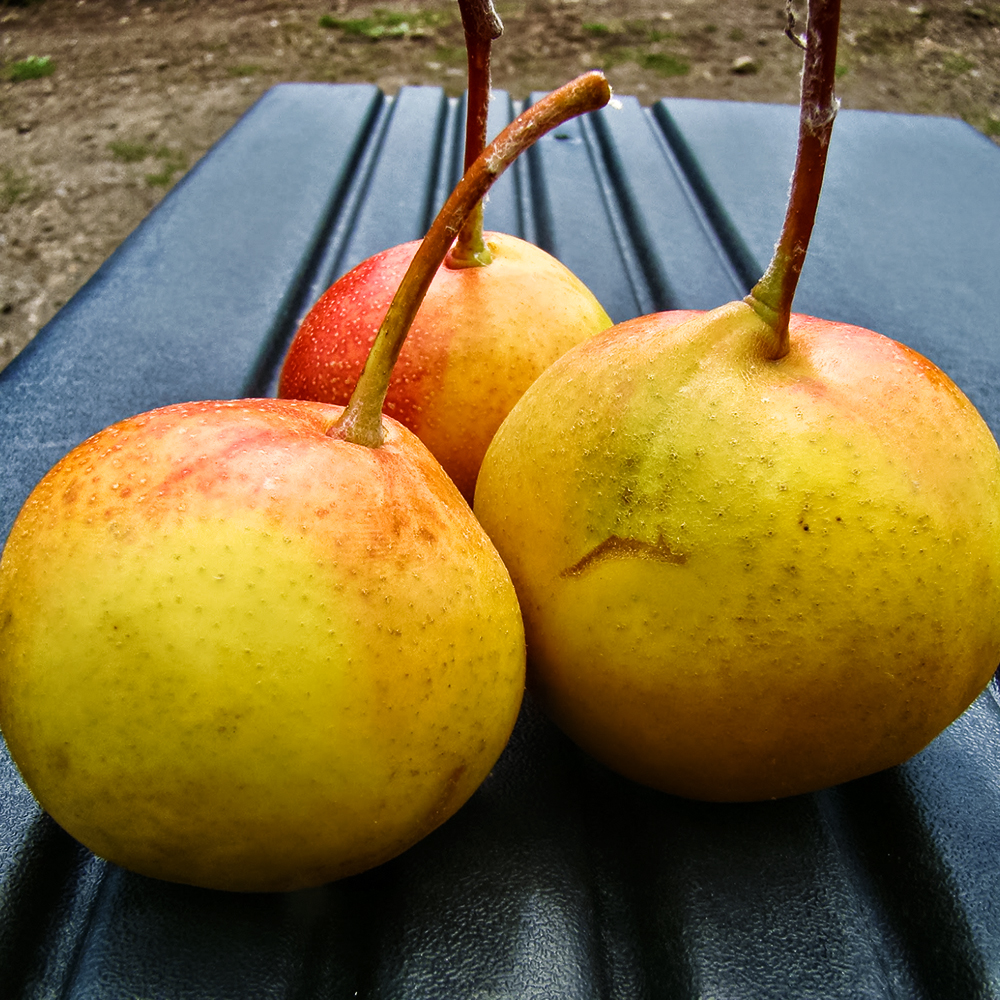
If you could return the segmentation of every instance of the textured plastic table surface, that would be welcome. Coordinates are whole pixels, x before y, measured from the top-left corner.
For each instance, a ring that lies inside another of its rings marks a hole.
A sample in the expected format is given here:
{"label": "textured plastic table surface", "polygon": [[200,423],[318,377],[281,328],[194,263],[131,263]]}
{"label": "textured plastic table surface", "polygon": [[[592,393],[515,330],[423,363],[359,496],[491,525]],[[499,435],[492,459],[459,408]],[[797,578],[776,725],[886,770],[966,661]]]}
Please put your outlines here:
{"label": "textured plastic table surface", "polygon": [[[689,803],[634,786],[586,759],[527,702],[510,745],[487,782],[454,819],[399,859],[362,876],[299,894],[250,896],[211,892],[140,878],[94,858],[39,812],[5,753],[0,756],[0,999],[5,1000],[255,1000],[259,998],[517,998],[697,998],[722,1000],[1000,997],[1000,709],[991,689],[935,743],[907,765],[829,791],[772,803],[731,806]],[[0,378],[0,538],[37,479],[72,446],[115,419],[171,401],[268,393],[295,321],[330,280],[372,252],[421,234],[457,176],[463,108],[434,88],[411,88],[389,101],[372,86],[283,85],[269,92],[163,202]],[[626,97],[618,109],[605,109],[546,138],[495,187],[487,208],[487,225],[538,242],[577,271],[618,321],[660,307],[711,307],[744,293],[765,265],[779,229],[793,154],[797,114],[789,107],[667,100],[648,110]],[[828,178],[796,309],[872,327],[912,345],[945,368],[1000,431],[1000,150],[959,121],[844,111],[835,128]],[[493,104],[494,128],[516,110],[499,94]]]}

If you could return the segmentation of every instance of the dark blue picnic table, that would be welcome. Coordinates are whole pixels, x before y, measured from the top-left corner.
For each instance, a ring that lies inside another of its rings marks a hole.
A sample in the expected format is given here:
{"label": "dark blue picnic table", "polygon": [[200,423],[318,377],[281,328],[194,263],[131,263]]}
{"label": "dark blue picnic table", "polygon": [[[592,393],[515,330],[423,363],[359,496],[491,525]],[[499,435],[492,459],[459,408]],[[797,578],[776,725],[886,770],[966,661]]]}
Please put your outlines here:
{"label": "dark blue picnic table", "polygon": [[[750,806],[699,804],[652,792],[612,775],[577,751],[527,700],[509,746],[486,783],[455,817],[405,855],[371,872],[308,892],[238,896],[159,882],[105,864],[64,834],[34,803],[5,753],[0,754],[0,999],[5,1000],[255,1000],[259,998],[426,998],[430,1000],[629,998],[973,1000],[1000,996],[1000,705],[992,685],[966,714],[922,753],[903,766],[820,793]],[[436,88],[407,88],[391,100],[370,85],[277,86],[196,166],[0,378],[0,539],[41,474],[84,437],[132,413],[180,400],[270,394],[282,353],[302,314],[332,279],[375,251],[420,236],[459,174],[464,109]],[[543,139],[493,190],[486,211],[487,227],[517,234],[555,253],[591,287],[616,321],[664,307],[708,308],[743,295],[763,270],[779,231],[794,150],[797,111],[789,107],[670,99],[646,109],[628,97]],[[795,309],[870,327],[926,353],[960,384],[997,434],[1000,420],[1000,149],[960,121],[845,110],[837,122],[813,246]],[[500,93],[491,106],[494,131],[520,108]]]}

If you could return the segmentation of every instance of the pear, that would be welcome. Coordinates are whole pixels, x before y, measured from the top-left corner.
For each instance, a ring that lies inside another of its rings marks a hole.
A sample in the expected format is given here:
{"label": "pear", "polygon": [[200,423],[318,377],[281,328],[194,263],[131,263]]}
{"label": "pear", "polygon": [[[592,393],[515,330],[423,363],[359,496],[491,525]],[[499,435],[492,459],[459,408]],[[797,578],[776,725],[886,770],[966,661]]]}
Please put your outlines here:
{"label": "pear", "polygon": [[525,649],[517,600],[504,565],[454,485],[418,438],[380,411],[388,378],[421,295],[473,204],[525,145],[570,116],[605,105],[611,93],[599,73],[564,86],[512,124],[465,176],[438,216],[394,299],[348,407],[292,400],[203,401],[164,407],[113,424],[74,449],[37,484],[15,521],[0,561],[0,729],[27,785],[56,822],[102,857],[145,875],[217,889],[263,891],[305,888],[361,871],[397,855],[451,817],[488,774],[510,735],[523,694]]}
{"label": "pear", "polygon": [[[565,266],[543,250],[513,236],[484,231],[481,201],[464,225],[441,268],[436,273],[408,335],[386,397],[386,412],[419,435],[471,504],[480,464],[493,434],[520,395],[548,365],[575,344],[611,326],[611,319],[589,289]],[[279,381],[278,396],[346,404],[395,290],[420,243],[410,242],[373,255],[340,278],[318,300],[302,322],[286,354]],[[490,0],[460,0],[468,50],[469,78],[465,160],[467,169],[484,148],[489,97],[490,44],[503,30]]]}
{"label": "pear", "polygon": [[[543,250],[513,236],[491,232],[483,235],[492,259],[488,265],[456,268],[445,264],[439,268],[408,335],[387,392],[385,412],[418,434],[471,504],[481,460],[497,428],[524,391],[545,368],[575,344],[611,326],[611,320],[592,293],[568,268]],[[359,264],[328,289],[305,317],[284,360],[278,388],[278,396],[346,404],[393,294],[420,243],[414,242],[393,247]]]}
{"label": "pear", "polygon": [[213,888],[245,891],[286,890],[316,885],[367,869],[400,853],[452,815],[488,774],[513,729],[523,690],[524,644],[516,597],[497,554],[437,462],[407,429],[387,421],[385,443],[378,449],[359,447],[329,433],[343,408],[291,401],[243,400],[178,404],[121,421],[76,448],[40,482],[17,518],[0,566],[0,727],[28,787],[58,824],[100,856],[145,875]]}
{"label": "pear", "polygon": [[813,220],[832,123],[837,3],[815,0],[810,6],[799,150],[786,221],[772,264],[747,299],[703,314],[660,314],[629,321],[575,348],[546,371],[512,410],[487,452],[477,487],[474,509],[510,570],[526,626],[529,686],[559,725],[583,748],[621,774],[667,792],[705,800],[758,800],[812,791],[898,764],[921,749],[970,705],[1000,662],[1000,453],[985,422],[955,384],[931,362],[897,342],[857,327],[789,313]]}

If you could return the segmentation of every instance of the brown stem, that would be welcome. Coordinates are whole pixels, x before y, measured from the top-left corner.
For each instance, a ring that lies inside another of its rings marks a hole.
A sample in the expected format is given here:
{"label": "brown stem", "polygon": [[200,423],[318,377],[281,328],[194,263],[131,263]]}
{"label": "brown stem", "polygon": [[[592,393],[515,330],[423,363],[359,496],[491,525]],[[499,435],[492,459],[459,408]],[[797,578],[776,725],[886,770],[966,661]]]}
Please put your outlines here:
{"label": "brown stem", "polygon": [[329,433],[357,444],[378,448],[384,441],[381,412],[393,368],[410,326],[440,265],[471,210],[515,158],[540,137],[571,118],[603,107],[610,100],[611,92],[603,73],[594,71],[581,76],[553,92],[517,117],[480,155],[453,191],[428,231],[409,266],[383,320],[361,374],[345,410]]}
{"label": "brown stem", "polygon": [[[485,147],[491,83],[490,77],[491,42],[503,34],[503,26],[491,0],[458,0],[465,33],[468,63],[467,106],[465,152],[463,170],[468,171]],[[483,235],[483,208],[481,200],[470,215],[447,259],[447,265],[454,268],[484,266],[491,262],[492,257]]]}
{"label": "brown stem", "polygon": [[838,105],[834,90],[841,0],[809,0],[801,97],[798,145],[790,195],[782,231],[772,259],[764,275],[745,299],[772,330],[773,339],[764,351],[773,361],[786,355],[790,348],[788,326],[792,303],[813,228],[825,170],[828,149]]}

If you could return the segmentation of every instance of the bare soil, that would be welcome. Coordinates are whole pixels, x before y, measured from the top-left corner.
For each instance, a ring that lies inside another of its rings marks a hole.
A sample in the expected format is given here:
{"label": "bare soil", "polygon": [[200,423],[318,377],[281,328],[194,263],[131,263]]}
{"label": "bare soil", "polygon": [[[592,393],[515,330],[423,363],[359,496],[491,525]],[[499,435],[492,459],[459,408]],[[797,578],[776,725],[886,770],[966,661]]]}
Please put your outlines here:
{"label": "bare soil", "polygon": [[[25,0],[0,5],[0,369],[8,363],[176,182],[267,88],[281,81],[374,81],[389,94],[406,84],[437,84],[456,96],[465,86],[464,38],[456,4],[447,0],[358,2],[341,0]],[[636,95],[645,105],[667,95],[795,104],[801,55],[783,33],[786,16],[783,0],[500,0],[497,5],[507,31],[494,47],[494,86],[521,98],[533,91],[551,89],[588,68],[604,68],[617,93]],[[996,0],[844,0],[838,90],[844,106],[961,117],[1000,143],[1000,2]]]}

